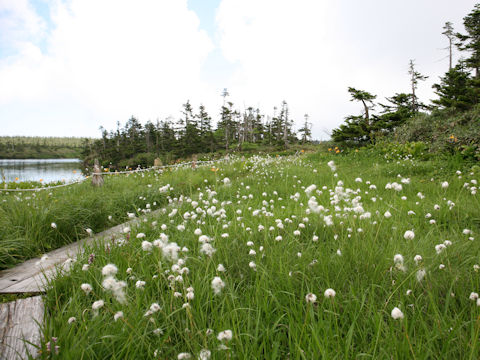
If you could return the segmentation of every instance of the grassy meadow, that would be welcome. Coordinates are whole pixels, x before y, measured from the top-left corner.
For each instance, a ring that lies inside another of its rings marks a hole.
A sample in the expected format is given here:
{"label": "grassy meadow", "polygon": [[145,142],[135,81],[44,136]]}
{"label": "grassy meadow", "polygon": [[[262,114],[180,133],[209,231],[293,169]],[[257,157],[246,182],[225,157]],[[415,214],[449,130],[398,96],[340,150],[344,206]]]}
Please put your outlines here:
{"label": "grassy meadow", "polygon": [[[85,255],[62,265],[61,275],[52,281],[46,295],[47,316],[43,325],[42,358],[81,359],[336,359],[367,358],[384,359],[479,358],[480,312],[480,248],[478,236],[480,229],[480,206],[477,191],[480,169],[455,158],[419,161],[409,157],[382,156],[368,149],[348,154],[312,154],[295,157],[254,157],[245,161],[237,160],[195,170],[187,169],[157,174],[107,178],[104,188],[79,187],[43,195],[33,203],[39,215],[31,223],[43,222],[36,238],[59,238],[64,233],[69,210],[80,202],[84,213],[95,212],[102,223],[94,232],[107,225],[108,214],[119,220],[129,211],[147,215],[138,226],[123,229],[125,234],[88,248]],[[161,210],[153,216],[148,213],[154,201]],[[6,204],[26,203],[10,197]],[[97,209],[97,200],[104,206]]]}
{"label": "grassy meadow", "polygon": [[67,137],[39,137],[17,136],[0,136],[0,159],[41,159],[74,158],[80,158],[85,145],[85,141],[90,139],[85,138]]}
{"label": "grassy meadow", "polygon": [[[213,180],[216,174],[207,167],[192,173],[190,169],[170,168],[163,170],[123,175],[105,175],[105,186],[98,188],[92,187],[90,179],[82,183],[50,190],[15,192],[0,192],[0,269],[9,267],[87,236],[86,228],[96,233],[128,220],[129,214],[137,216],[152,211],[168,204],[167,194],[157,190],[166,180],[171,186],[170,194],[193,194],[198,186],[202,185],[205,179]],[[45,184],[30,182],[8,183],[10,188],[25,189],[45,186]],[[57,228],[51,227],[53,222]]]}

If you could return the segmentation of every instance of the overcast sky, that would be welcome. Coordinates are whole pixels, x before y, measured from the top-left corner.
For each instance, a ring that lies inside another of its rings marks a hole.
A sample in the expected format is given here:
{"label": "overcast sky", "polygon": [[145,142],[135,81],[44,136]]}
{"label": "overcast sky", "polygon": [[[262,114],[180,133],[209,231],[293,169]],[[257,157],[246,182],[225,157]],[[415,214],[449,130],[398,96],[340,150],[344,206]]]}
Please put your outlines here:
{"label": "overcast sky", "polygon": [[459,0],[204,0],[0,0],[0,135],[77,136],[100,136],[99,127],[114,129],[118,120],[124,124],[132,114],[142,122],[179,116],[182,105],[189,99],[195,108],[202,102],[214,119],[218,119],[224,87],[228,89],[231,101],[239,108],[254,106],[268,114],[285,99],[299,127],[305,113],[310,115],[315,139],[326,139],[330,130],[341,124],[347,115],[361,113],[361,105],[350,102],[347,88],[351,86],[376,94],[381,101],[397,92],[409,92],[408,61],[414,58],[418,71],[430,78],[420,83],[418,93],[421,100],[427,102],[434,97],[431,86],[448,69],[447,40],[441,33],[446,21],[452,21],[456,31],[464,32],[462,19],[472,10],[477,1]]}

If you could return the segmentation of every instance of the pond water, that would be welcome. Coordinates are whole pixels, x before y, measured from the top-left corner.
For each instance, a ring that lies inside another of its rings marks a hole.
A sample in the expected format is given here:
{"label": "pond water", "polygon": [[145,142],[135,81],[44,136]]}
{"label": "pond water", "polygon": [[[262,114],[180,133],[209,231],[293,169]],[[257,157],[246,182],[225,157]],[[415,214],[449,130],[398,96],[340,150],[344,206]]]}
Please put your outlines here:
{"label": "pond water", "polygon": [[83,178],[82,171],[81,173],[82,164],[81,160],[77,159],[0,159],[0,182],[5,181],[9,182],[16,181],[41,181],[45,183],[60,181],[69,182]]}

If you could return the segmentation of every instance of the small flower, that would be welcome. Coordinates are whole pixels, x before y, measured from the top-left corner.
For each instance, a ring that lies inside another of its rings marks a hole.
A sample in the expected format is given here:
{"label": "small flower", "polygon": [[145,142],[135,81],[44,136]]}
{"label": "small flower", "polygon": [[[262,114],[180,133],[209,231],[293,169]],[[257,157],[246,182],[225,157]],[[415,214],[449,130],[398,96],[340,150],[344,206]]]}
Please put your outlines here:
{"label": "small flower", "polygon": [[333,298],[337,295],[336,294],[335,290],[334,290],[330,288],[329,288],[325,290],[324,295],[327,298]]}
{"label": "small flower", "polygon": [[179,353],[177,357],[178,360],[182,360],[189,359],[191,358],[191,354],[189,353],[183,352],[185,353]]}
{"label": "small flower", "polygon": [[408,230],[404,233],[404,237],[406,240],[410,240],[414,239],[415,235],[413,231],[409,230]]}
{"label": "small flower", "polygon": [[137,289],[144,289],[144,287],[146,283],[145,281],[138,280],[135,285]]}
{"label": "small flower", "polygon": [[118,272],[118,268],[113,264],[106,264],[102,269],[102,275],[105,276],[113,276]]}
{"label": "small flower", "polygon": [[99,301],[95,301],[92,305],[92,309],[94,310],[97,310],[103,307],[104,305],[104,301],[102,300],[97,300]]}
{"label": "small flower", "polygon": [[397,264],[403,264],[404,260],[403,256],[401,254],[398,254],[394,255],[394,263]]}
{"label": "small flower", "polygon": [[317,299],[317,296],[316,295],[312,293],[308,293],[305,298],[307,303],[315,303]]}
{"label": "small flower", "polygon": [[205,254],[206,255],[210,257],[215,253],[216,249],[212,247],[209,243],[203,243],[201,247],[200,252]]}
{"label": "small flower", "polygon": [[391,312],[391,317],[395,320],[399,319],[403,319],[404,318],[404,314],[403,313],[398,307],[394,307]]}
{"label": "small flower", "polygon": [[417,266],[423,259],[421,255],[416,255],[414,258],[414,260]]}
{"label": "small flower", "polygon": [[390,218],[392,215],[388,210],[384,213],[384,217],[386,218]]}
{"label": "small flower", "polygon": [[123,318],[124,315],[122,311],[119,311],[115,313],[114,316],[114,321],[116,321],[121,318]]}
{"label": "small flower", "polygon": [[202,349],[199,354],[198,356],[198,360],[209,360],[211,356],[211,351],[207,349]]}
{"label": "small flower", "polygon": [[416,277],[418,282],[421,282],[425,276],[426,275],[426,271],[423,269],[421,269],[417,271]]}
{"label": "small flower", "polygon": [[220,294],[222,290],[225,286],[225,284],[221,278],[217,276],[216,278],[215,276],[211,283],[211,286],[213,290],[216,295]]}
{"label": "small flower", "polygon": [[446,245],[444,244],[439,244],[435,246],[435,249],[438,255],[439,254],[445,249],[446,249]]}
{"label": "small flower", "polygon": [[52,222],[51,224],[51,228],[56,229],[57,227],[56,223]]}
{"label": "small flower", "polygon": [[70,317],[68,320],[68,324],[71,324],[76,321],[76,318],[74,317]]}
{"label": "small flower", "polygon": [[475,292],[471,292],[470,296],[469,297],[470,300],[475,301],[479,298],[479,294]]}
{"label": "small flower", "polygon": [[249,267],[255,271],[256,271],[256,266],[255,262],[251,261],[250,263],[249,261]]}
{"label": "small flower", "polygon": [[444,189],[448,188],[449,187],[449,183],[446,181],[445,181],[441,183],[441,187]]}
{"label": "small flower", "polygon": [[152,249],[153,248],[153,244],[151,242],[147,241],[142,241],[142,244],[141,244],[143,251],[150,252]]}
{"label": "small flower", "polygon": [[149,309],[153,313],[155,313],[161,310],[161,308],[159,304],[157,303],[152,303],[152,304]]}
{"label": "small flower", "polygon": [[91,285],[87,283],[83,283],[82,285],[81,283],[81,288],[85,293],[87,295],[92,291],[92,287]]}
{"label": "small flower", "polygon": [[225,272],[226,270],[224,266],[222,265],[224,264],[219,264],[217,267],[217,271],[221,272]]}
{"label": "small flower", "polygon": [[231,330],[225,330],[223,331],[222,331],[217,335],[217,339],[220,341],[230,341],[232,339],[233,335],[233,334]]}

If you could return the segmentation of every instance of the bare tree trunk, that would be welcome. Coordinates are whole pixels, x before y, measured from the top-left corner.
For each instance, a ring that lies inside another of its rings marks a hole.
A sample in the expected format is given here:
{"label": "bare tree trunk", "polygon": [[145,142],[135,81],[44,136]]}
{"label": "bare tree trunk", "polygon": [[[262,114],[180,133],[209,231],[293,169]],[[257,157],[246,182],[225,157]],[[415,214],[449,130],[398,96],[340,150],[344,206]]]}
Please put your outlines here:
{"label": "bare tree trunk", "polygon": [[449,70],[453,69],[452,68],[452,40],[453,39],[449,38]]}
{"label": "bare tree trunk", "polygon": [[365,119],[366,117],[367,126],[370,126],[369,116],[369,112],[368,107],[364,100],[361,100],[363,104],[365,111]]}

